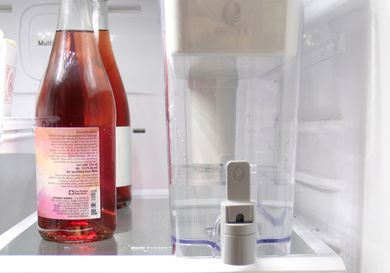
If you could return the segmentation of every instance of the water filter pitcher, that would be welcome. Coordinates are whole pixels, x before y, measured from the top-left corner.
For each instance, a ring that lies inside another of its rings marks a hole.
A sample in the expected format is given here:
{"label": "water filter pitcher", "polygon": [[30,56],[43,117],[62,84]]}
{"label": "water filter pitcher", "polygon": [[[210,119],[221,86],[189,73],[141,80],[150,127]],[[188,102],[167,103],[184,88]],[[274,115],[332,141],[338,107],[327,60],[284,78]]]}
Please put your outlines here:
{"label": "water filter pitcher", "polygon": [[219,256],[221,244],[220,231],[220,202],[226,199],[226,163],[235,159],[250,163],[250,196],[255,205],[257,255],[280,255],[289,253],[292,229],[297,121],[297,107],[300,69],[301,5],[299,0],[169,0],[162,2],[163,18],[163,27],[166,55],[166,90],[169,150],[170,200],[171,204],[172,238],[176,255],[193,256]]}

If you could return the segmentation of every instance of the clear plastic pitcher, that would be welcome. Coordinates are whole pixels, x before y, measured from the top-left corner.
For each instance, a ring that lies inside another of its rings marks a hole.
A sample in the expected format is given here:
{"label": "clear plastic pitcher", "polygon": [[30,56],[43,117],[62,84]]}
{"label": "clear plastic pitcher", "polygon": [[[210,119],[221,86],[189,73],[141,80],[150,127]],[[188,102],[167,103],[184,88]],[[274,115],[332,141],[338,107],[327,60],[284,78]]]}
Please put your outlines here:
{"label": "clear plastic pitcher", "polygon": [[166,54],[167,116],[169,131],[170,189],[172,225],[172,238],[176,255],[192,256],[219,255],[220,248],[219,227],[220,203],[225,197],[225,164],[231,160],[244,160],[249,162],[251,167],[251,196],[256,205],[258,255],[279,255],[288,253],[291,240],[293,209],[297,120],[297,109],[300,67],[299,61],[301,26],[301,4],[299,0],[168,0],[162,3]]}

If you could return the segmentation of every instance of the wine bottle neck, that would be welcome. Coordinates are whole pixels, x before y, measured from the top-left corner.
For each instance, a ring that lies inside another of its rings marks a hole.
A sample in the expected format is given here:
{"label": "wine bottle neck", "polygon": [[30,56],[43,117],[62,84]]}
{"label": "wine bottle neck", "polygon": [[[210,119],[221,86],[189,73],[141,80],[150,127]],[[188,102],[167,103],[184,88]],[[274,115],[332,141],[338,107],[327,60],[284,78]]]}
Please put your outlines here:
{"label": "wine bottle neck", "polygon": [[61,0],[59,18],[57,26],[57,30],[72,30],[89,31],[93,31],[91,18],[90,13],[90,1],[84,0]]}
{"label": "wine bottle neck", "polygon": [[93,10],[93,16],[92,14],[93,20],[93,26],[95,31],[98,30],[108,30],[108,9],[107,0],[92,0]]}

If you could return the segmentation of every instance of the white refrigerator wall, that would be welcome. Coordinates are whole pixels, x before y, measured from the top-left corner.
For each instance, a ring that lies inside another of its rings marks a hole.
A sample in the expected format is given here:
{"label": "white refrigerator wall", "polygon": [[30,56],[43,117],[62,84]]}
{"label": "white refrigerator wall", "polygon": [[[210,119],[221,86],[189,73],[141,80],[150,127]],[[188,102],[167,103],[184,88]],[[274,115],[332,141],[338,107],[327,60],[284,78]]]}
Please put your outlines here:
{"label": "white refrigerator wall", "polygon": [[343,258],[349,273],[367,273],[372,271],[360,271],[362,227],[362,220],[365,156],[366,104],[368,93],[370,70],[370,13],[368,0],[312,0],[305,3],[305,33],[303,47],[302,79],[300,97],[298,146],[297,153],[295,211],[296,217],[311,229]]}
{"label": "white refrigerator wall", "polygon": [[[133,172],[133,187],[135,191],[167,190],[168,186],[165,110],[162,38],[160,28],[160,16],[158,0],[109,0],[109,20],[112,42],[116,58],[128,96],[131,118],[131,125],[138,133],[132,133],[132,146],[134,151],[132,156]],[[7,38],[14,39],[17,43],[19,55],[16,74],[15,95],[11,115],[19,117],[34,117],[35,104],[40,81],[46,68],[57,23],[58,1],[48,0],[0,0],[0,27]]]}
{"label": "white refrigerator wall", "polygon": [[390,162],[390,88],[390,34],[389,30],[390,22],[390,1],[376,0],[371,0],[371,53],[372,57],[370,79],[370,91],[367,100],[367,110],[366,157],[363,210],[362,241],[361,272],[379,273],[384,272],[390,272],[390,215],[389,211],[390,207],[390,170],[389,166]]}

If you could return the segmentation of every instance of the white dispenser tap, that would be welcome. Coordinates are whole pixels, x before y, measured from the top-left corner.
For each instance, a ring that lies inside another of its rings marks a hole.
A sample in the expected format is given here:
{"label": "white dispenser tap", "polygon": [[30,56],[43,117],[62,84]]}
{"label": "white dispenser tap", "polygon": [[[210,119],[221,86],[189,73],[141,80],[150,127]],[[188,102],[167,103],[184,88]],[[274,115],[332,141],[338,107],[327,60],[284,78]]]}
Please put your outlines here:
{"label": "white dispenser tap", "polygon": [[246,265],[255,263],[256,241],[255,209],[255,204],[250,201],[250,167],[248,162],[244,161],[231,161],[227,163],[227,200],[221,204],[221,244],[222,258],[224,263],[234,265]]}

